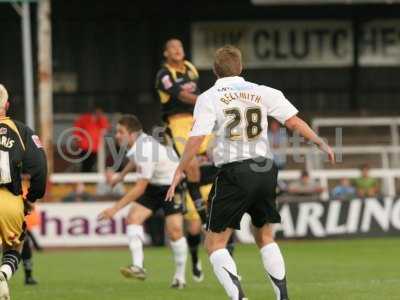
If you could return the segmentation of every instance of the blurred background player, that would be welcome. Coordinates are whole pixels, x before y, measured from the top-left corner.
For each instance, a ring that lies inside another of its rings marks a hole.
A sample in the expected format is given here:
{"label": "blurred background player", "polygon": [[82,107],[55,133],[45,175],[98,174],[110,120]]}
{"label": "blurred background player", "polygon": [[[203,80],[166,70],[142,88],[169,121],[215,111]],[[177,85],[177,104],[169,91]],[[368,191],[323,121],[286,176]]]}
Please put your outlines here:
{"label": "blurred background player", "polygon": [[[166,60],[157,74],[156,83],[156,88],[160,99],[163,119],[167,126],[166,134],[172,141],[173,146],[178,155],[181,156],[186,142],[193,124],[193,109],[200,91],[198,85],[199,75],[195,66],[185,59],[185,54],[182,42],[178,39],[169,39],[165,45],[163,55]],[[191,200],[187,196],[185,220],[187,221],[187,238],[190,250],[192,261],[192,273],[195,281],[202,281],[204,276],[202,270],[201,263],[198,256],[198,249],[201,242],[201,223],[205,223],[206,219],[206,208],[205,203],[200,191],[200,182],[201,176],[199,164],[195,156],[185,170],[187,187]],[[199,150],[199,153],[206,153],[208,140],[206,139]]]}
{"label": "blurred background player", "polygon": [[[1,137],[0,148],[0,240],[3,251],[3,255],[0,270],[0,299],[10,299],[8,285],[7,281],[9,281],[17,269],[21,259],[21,251],[25,235],[26,225],[24,219],[24,215],[30,212],[33,203],[38,199],[42,198],[45,192],[46,185],[47,169],[46,157],[39,139],[30,128],[20,122],[14,121],[5,115],[9,107],[8,94],[4,86],[0,84],[0,133]],[[25,200],[22,194],[22,173],[30,175],[30,185]]]}
{"label": "blurred background player", "polygon": [[129,240],[129,245],[132,255],[132,265],[121,269],[122,275],[128,278],[146,279],[147,275],[144,265],[143,243],[144,237],[143,223],[162,207],[165,217],[166,230],[174,257],[176,268],[171,287],[181,289],[186,286],[185,271],[187,256],[187,242],[183,232],[182,203],[164,201],[167,191],[172,180],[174,170],[177,165],[177,157],[173,160],[171,156],[174,152],[168,153],[167,148],[159,143],[153,138],[143,132],[141,122],[134,116],[123,116],[117,124],[116,137],[117,141],[121,147],[128,146],[128,151],[127,155],[130,161],[121,174],[114,176],[118,179],[111,183],[113,186],[122,179],[130,171],[135,168],[139,177],[134,186],[126,195],[113,206],[100,213],[99,219],[110,219],[120,210],[129,204],[134,203],[131,208],[127,220],[127,233]]}

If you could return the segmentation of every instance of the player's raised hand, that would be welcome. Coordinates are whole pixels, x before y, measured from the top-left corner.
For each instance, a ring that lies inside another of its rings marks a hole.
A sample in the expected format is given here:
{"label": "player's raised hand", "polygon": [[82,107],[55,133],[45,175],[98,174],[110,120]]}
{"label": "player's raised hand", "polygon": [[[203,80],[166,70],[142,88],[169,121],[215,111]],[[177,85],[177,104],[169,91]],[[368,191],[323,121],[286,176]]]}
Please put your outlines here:
{"label": "player's raised hand", "polygon": [[112,219],[115,214],[116,214],[117,210],[112,207],[110,208],[108,208],[103,211],[98,215],[97,219],[101,221],[102,220],[108,220]]}
{"label": "player's raised hand", "polygon": [[333,150],[330,146],[326,144],[322,144],[320,147],[320,149],[328,155],[328,158],[331,164],[334,165],[335,163],[335,154]]}
{"label": "player's raised hand", "polygon": [[332,165],[336,164],[335,163],[335,154],[332,148],[329,147],[329,151],[327,152],[328,154],[329,159]]}
{"label": "player's raised hand", "polygon": [[184,177],[184,172],[178,167],[175,172],[173,180],[167,193],[165,200],[168,201],[172,201],[174,197],[175,193],[175,190],[177,186]]}

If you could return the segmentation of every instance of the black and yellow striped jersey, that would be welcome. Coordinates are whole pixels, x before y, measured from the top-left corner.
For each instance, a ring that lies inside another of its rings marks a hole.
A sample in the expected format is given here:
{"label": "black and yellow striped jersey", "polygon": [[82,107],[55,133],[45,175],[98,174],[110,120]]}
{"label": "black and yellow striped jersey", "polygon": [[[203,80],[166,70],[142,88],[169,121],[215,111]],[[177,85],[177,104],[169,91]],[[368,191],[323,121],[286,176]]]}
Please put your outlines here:
{"label": "black and yellow striped jersey", "polygon": [[15,195],[22,195],[22,181],[21,174],[30,174],[30,187],[26,196],[27,201],[33,202],[43,197],[45,192],[47,177],[47,163],[45,154],[39,138],[29,127],[19,122],[3,116],[0,120],[0,186],[6,187],[9,191]]}
{"label": "black and yellow striped jersey", "polygon": [[184,69],[180,70],[173,68],[166,63],[162,67],[157,74],[156,83],[156,88],[160,99],[162,111],[163,119],[167,120],[169,116],[180,113],[193,113],[193,105],[185,103],[178,98],[179,93],[183,90],[193,93],[197,95],[200,93],[198,86],[199,75],[197,69],[188,61],[184,61]]}

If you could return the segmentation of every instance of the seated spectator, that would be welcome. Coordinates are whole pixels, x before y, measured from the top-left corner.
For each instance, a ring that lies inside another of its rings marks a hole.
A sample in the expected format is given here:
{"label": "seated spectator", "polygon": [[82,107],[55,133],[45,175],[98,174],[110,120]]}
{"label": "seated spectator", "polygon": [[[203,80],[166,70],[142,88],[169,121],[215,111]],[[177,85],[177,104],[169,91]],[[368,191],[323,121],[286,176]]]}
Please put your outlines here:
{"label": "seated spectator", "polygon": [[349,200],[355,197],[356,195],[356,190],[351,184],[349,179],[347,178],[342,178],[340,181],[339,185],[338,185],[332,189],[331,193],[331,197],[335,200]]}
{"label": "seated spectator", "polygon": [[323,191],[323,189],[318,182],[312,179],[311,178],[306,170],[303,170],[300,179],[297,181],[290,183],[288,189],[288,193],[293,195],[314,196],[320,195]]}
{"label": "seated spectator", "polygon": [[360,167],[361,173],[361,177],[356,179],[354,182],[354,184],[357,190],[357,195],[362,198],[369,197],[374,197],[378,196],[379,190],[379,184],[377,179],[369,176],[370,166],[367,164],[365,164]]}
{"label": "seated spectator", "polygon": [[64,197],[62,201],[65,202],[88,202],[95,201],[94,197],[89,193],[85,191],[86,188],[83,182],[77,182],[75,186],[73,191],[65,197]]}
{"label": "seated spectator", "polygon": [[105,175],[105,179],[97,184],[96,191],[96,195],[98,196],[102,196],[102,197],[106,196],[118,198],[124,195],[125,193],[125,189],[123,183],[121,182],[118,183],[113,187],[109,184],[114,173],[111,169],[107,169]]}

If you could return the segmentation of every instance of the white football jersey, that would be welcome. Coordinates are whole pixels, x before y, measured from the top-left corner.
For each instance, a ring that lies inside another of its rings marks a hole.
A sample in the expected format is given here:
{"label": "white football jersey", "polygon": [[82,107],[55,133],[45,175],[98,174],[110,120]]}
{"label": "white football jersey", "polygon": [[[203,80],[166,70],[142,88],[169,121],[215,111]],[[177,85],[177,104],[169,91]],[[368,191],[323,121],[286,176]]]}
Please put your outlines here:
{"label": "white football jersey", "polygon": [[159,142],[152,137],[142,132],[135,143],[127,153],[127,157],[136,164],[138,168],[137,173],[139,178],[149,180],[151,184],[158,185],[170,185],[173,179],[174,173],[179,163],[179,159],[173,149],[160,144]]}
{"label": "white football jersey", "polygon": [[218,166],[226,163],[259,157],[266,157],[272,159],[273,156],[269,146],[267,133],[268,123],[267,117],[270,116],[276,119],[283,124],[290,118],[299,112],[285,97],[281,91],[265,86],[245,81],[242,77],[227,77],[216,80],[215,85],[200,95],[197,100],[194,111],[194,117],[195,121],[190,136],[210,135],[214,130],[215,140],[213,155],[214,163]]}

